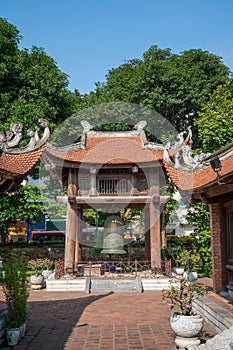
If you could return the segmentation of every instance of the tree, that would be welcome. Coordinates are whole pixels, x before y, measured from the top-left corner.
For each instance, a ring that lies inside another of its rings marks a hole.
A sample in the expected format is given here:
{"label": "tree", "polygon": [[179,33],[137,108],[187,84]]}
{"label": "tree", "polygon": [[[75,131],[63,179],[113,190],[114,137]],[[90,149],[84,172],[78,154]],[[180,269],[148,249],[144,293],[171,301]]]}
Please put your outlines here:
{"label": "tree", "polygon": [[[0,87],[1,97],[3,100],[8,100],[13,94],[14,96],[14,91],[12,87],[17,84],[17,72],[18,55],[19,51],[18,49],[18,45],[21,39],[18,29],[14,26],[10,24],[4,19],[0,17]],[[2,118],[2,112],[1,115]]]}
{"label": "tree", "polygon": [[12,121],[19,121],[23,123],[25,129],[34,128],[37,124],[38,118],[44,118],[49,121],[51,130],[73,113],[76,107],[75,97],[68,89],[68,76],[59,70],[54,59],[47,55],[43,49],[34,46],[30,49],[19,50],[18,45],[21,39],[18,29],[14,26],[10,24],[4,19],[0,17],[0,46],[1,50],[0,59],[0,120],[3,129],[7,130]]}
{"label": "tree", "polygon": [[4,195],[0,195],[0,231],[2,242],[5,243],[8,232],[8,228],[15,225],[17,221],[17,211],[13,204],[12,195],[8,194]]}
{"label": "tree", "polygon": [[166,118],[176,127],[178,131],[182,130],[187,122],[187,116],[195,115],[202,105],[209,100],[209,94],[220,84],[224,83],[228,78],[229,74],[229,70],[223,63],[220,57],[200,49],[193,49],[185,51],[180,54],[173,54],[170,49],[163,50],[154,45],[149,48],[143,55],[143,59],[133,59],[109,71],[106,77],[106,83],[102,84],[98,83],[95,93],[91,92],[88,97],[86,94],[79,102],[79,108],[85,107],[92,105],[92,102],[123,101],[138,104],[152,109],[156,111]]}
{"label": "tree", "polygon": [[195,120],[195,124],[198,128],[198,135],[201,142],[201,147],[203,152],[214,152],[232,142],[233,138],[233,88],[232,81],[226,81],[224,85],[219,85],[216,89],[210,96],[209,100],[202,108],[200,112],[198,112],[198,116]]}
{"label": "tree", "polygon": [[26,220],[30,219],[30,223],[32,223],[31,219],[34,221],[41,221],[44,210],[45,209],[42,201],[43,199],[37,186],[26,185],[21,187],[17,193],[11,193],[0,196],[0,231],[3,243],[5,242],[8,234],[8,228],[15,225],[18,220]]}

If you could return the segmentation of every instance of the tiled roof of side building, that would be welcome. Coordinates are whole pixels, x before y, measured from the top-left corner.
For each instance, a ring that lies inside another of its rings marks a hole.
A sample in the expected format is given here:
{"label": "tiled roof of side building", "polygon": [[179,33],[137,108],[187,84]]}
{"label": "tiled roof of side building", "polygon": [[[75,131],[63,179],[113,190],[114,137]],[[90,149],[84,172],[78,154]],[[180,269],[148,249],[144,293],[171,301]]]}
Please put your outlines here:
{"label": "tiled roof of side building", "polygon": [[14,176],[26,174],[36,165],[40,158],[45,147],[45,145],[39,149],[35,151],[30,152],[21,154],[8,154],[3,152],[0,158],[0,173],[3,172],[6,174],[8,173],[14,175]]}
{"label": "tiled roof of side building", "polygon": [[[200,189],[213,184],[216,183],[216,174],[210,166],[202,169],[197,169],[193,171],[187,171],[175,169],[175,168],[170,166],[164,161],[164,166],[169,176],[176,186],[182,190],[200,190]],[[233,155],[221,161],[222,165],[221,176],[223,178],[233,173]]]}

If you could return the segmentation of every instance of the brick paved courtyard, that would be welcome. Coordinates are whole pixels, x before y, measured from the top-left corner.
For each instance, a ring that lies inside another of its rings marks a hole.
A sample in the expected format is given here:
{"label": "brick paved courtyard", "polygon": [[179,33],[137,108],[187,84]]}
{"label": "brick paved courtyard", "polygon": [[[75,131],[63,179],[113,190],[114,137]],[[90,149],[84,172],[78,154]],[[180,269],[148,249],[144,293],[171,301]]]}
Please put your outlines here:
{"label": "brick paved courtyard", "polygon": [[[21,340],[15,349],[46,350],[63,350],[132,350],[136,349],[171,350],[175,349],[174,340],[174,335],[170,327],[169,320],[171,311],[165,302],[161,301],[160,292],[152,291],[147,291],[141,294],[133,293],[98,294],[88,294],[73,292],[46,292],[46,290],[31,291],[29,299],[29,304],[30,316],[28,321],[27,332],[25,338]],[[205,325],[203,337],[214,336],[215,332]],[[2,292],[0,295],[0,307],[4,309],[4,298]],[[6,344],[2,349],[10,349]]]}

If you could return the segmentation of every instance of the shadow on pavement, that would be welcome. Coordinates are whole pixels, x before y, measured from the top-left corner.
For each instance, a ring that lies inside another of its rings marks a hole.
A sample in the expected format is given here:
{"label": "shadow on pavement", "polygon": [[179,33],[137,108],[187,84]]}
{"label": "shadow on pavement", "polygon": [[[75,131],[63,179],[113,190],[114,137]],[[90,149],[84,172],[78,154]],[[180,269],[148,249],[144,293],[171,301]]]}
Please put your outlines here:
{"label": "shadow on pavement", "polygon": [[[16,346],[17,350],[25,349],[36,350],[34,349],[47,350],[54,349],[59,350],[63,350],[72,332],[77,328],[84,328],[88,324],[77,324],[85,308],[92,303],[111,294],[89,295],[83,297],[77,293],[77,298],[52,300],[29,301],[28,303],[29,315],[27,325],[27,329],[25,337]],[[11,349],[5,342],[1,349]],[[0,305],[3,309],[4,304],[2,301]],[[59,293],[59,297],[61,297],[61,293]],[[46,295],[44,297],[46,300]]]}

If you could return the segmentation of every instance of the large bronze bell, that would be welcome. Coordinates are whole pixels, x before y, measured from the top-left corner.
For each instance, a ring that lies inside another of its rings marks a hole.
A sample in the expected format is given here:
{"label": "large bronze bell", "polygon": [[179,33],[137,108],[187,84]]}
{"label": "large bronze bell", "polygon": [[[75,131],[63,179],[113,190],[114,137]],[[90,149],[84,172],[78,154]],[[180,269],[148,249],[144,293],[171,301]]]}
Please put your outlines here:
{"label": "large bronze bell", "polygon": [[106,219],[104,227],[104,231],[103,250],[100,252],[103,254],[125,254],[126,252],[124,249],[124,240],[123,236],[124,232],[124,225],[123,221],[119,216],[115,215],[111,215]]}

